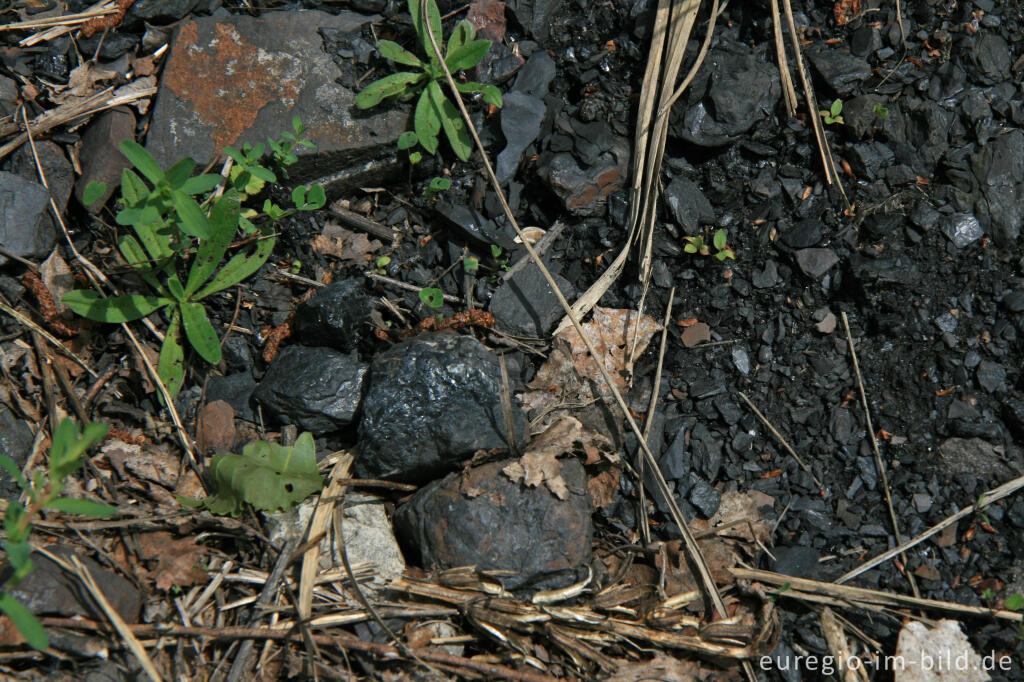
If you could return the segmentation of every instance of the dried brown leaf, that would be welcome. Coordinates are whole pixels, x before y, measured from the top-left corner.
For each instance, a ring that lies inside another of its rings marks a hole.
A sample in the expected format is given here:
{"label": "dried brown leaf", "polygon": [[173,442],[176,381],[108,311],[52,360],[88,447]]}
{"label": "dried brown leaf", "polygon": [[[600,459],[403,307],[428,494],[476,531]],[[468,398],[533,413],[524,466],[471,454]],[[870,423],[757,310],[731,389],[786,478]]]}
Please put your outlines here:
{"label": "dried brown leaf", "polygon": [[506,28],[505,10],[506,4],[498,0],[474,0],[470,5],[467,15],[467,19],[477,30],[480,37],[496,42],[502,41]]}
{"label": "dried brown leaf", "polygon": [[[637,318],[637,311],[626,309],[612,309],[595,306],[591,321],[582,325],[593,344],[596,354],[618,389],[625,389],[630,379],[631,369],[627,362],[635,334],[636,338],[636,357],[643,353],[655,333],[661,329],[660,323],[645,314]],[[581,376],[596,381],[602,393],[610,393],[606,388],[595,360],[589,353],[583,340],[573,328],[567,328],[557,336],[569,342],[575,368]]]}
{"label": "dried brown leaf", "polygon": [[610,504],[614,501],[614,494],[619,488],[619,471],[612,469],[602,471],[589,479],[588,486],[592,502],[595,507],[602,508]]}
{"label": "dried brown leaf", "polygon": [[189,537],[176,539],[168,532],[159,531],[141,535],[138,544],[139,552],[143,559],[156,562],[155,566],[150,572],[158,589],[167,590],[174,586],[187,587],[206,580],[208,573],[199,567],[208,549],[196,543],[194,539]]}
{"label": "dried brown leaf", "polygon": [[382,245],[379,240],[370,240],[366,234],[354,232],[343,227],[329,220],[321,233],[311,241],[311,246],[317,251],[326,256],[331,256],[344,261],[365,265],[368,259],[368,255],[380,249]]}

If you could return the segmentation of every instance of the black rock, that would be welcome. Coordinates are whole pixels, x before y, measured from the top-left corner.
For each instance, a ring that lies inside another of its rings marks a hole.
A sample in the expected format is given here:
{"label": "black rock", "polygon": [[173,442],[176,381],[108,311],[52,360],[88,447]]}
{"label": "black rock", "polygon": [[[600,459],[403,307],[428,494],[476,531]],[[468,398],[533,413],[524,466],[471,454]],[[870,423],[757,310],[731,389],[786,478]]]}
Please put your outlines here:
{"label": "black rock", "polygon": [[[862,95],[844,101],[842,114],[845,126],[857,139],[864,139],[892,113],[888,107],[889,98],[877,95]],[[876,107],[883,107],[887,110],[884,118],[879,117]]]}
{"label": "black rock", "polygon": [[764,49],[752,50],[741,43],[724,42],[710,50],[701,72],[691,85],[690,104],[682,115],[672,114],[670,129],[672,135],[701,146],[720,146],[731,142],[773,112],[781,93],[778,71],[768,60]]}
{"label": "black rock", "polygon": [[691,478],[692,486],[689,492],[688,500],[695,507],[707,518],[711,517],[718,511],[721,501],[722,496],[721,492],[704,480],[696,476],[696,474],[691,474]]}
{"label": "black rock", "polygon": [[1008,79],[1012,57],[1010,49],[1005,39],[995,32],[982,32],[975,37],[969,55],[973,67],[972,75],[983,83],[990,85]]}
{"label": "black rock", "polygon": [[[0,405],[0,454],[9,458],[15,463],[19,470],[23,469],[33,448],[34,437],[31,429],[25,421],[16,418],[6,406]],[[6,470],[0,470],[0,498],[10,501],[15,500],[20,496],[22,489]]]}
{"label": "black rock", "polygon": [[811,547],[805,546],[780,546],[772,549],[772,553],[775,557],[773,570],[778,573],[795,577],[815,579],[820,572],[819,563],[820,555],[818,551]]}
{"label": "black rock", "polygon": [[822,248],[808,248],[797,251],[795,255],[797,263],[803,272],[810,277],[814,279],[819,279],[833,267],[838,261],[838,257],[832,249]]}
{"label": "black rock", "polygon": [[984,199],[977,202],[978,216],[985,221],[993,237],[1000,246],[1008,248],[1014,244],[1021,231],[1021,226],[1024,221],[1024,132],[1015,128],[1010,132],[996,137],[988,144],[982,147],[971,160],[971,168],[980,185]]}
{"label": "black rock", "polygon": [[1013,397],[1006,400],[1002,405],[1001,414],[1007,426],[1016,437],[1020,439],[1024,439],[1024,400],[1019,397]]}
{"label": "black rock", "polygon": [[1005,295],[1001,302],[1004,308],[1012,312],[1021,313],[1019,312],[1024,312],[1024,289],[1018,290]]}
{"label": "black rock", "polygon": [[864,289],[875,285],[898,284],[904,285],[917,282],[919,278],[918,269],[914,263],[901,257],[893,258],[868,258],[855,253],[849,260],[851,279]]}
{"label": "black rock", "polygon": [[301,429],[319,435],[343,428],[353,421],[359,407],[368,368],[353,355],[347,355],[332,349],[320,347],[289,346],[278,354],[252,396],[262,405],[265,413],[286,424],[295,424]]}
{"label": "black rock", "polygon": [[866,57],[882,47],[882,42],[880,31],[876,28],[865,25],[853,32],[850,39],[850,47],[851,53],[859,57]]}
{"label": "black rock", "polygon": [[551,25],[550,18],[559,4],[556,0],[508,0],[507,8],[515,17],[521,26],[534,38],[540,42],[546,39],[549,34]]}
{"label": "black rock", "polygon": [[501,129],[506,141],[506,146],[499,154],[496,161],[496,174],[500,182],[504,183],[513,178],[524,151],[538,136],[546,113],[546,106],[542,97],[515,91],[504,96],[501,112]]}
{"label": "black rock", "polygon": [[754,270],[751,278],[751,282],[755,288],[761,289],[773,287],[778,283],[778,275],[776,262],[772,260],[765,261],[764,270]]}
{"label": "black rock", "polygon": [[439,202],[436,207],[438,213],[449,220],[451,224],[458,228],[467,236],[485,245],[497,245],[507,250],[513,248],[515,244],[512,238],[499,229],[494,221],[486,218],[475,210],[463,205],[453,205],[446,202]]}
{"label": "black rock", "polygon": [[941,222],[941,228],[944,235],[958,248],[962,248],[972,243],[984,235],[984,231],[975,215],[964,213],[958,213],[943,218]]}
{"label": "black rock", "polygon": [[846,155],[852,169],[857,176],[872,180],[882,177],[886,169],[895,164],[895,156],[892,150],[886,145],[880,142],[854,144],[849,147]]}
{"label": "black rock", "polygon": [[684,234],[691,235],[697,234],[700,224],[713,224],[715,220],[715,213],[710,203],[697,185],[684,177],[676,176],[664,190],[664,199],[678,225],[683,228]]}
{"label": "black rock", "polygon": [[324,346],[351,353],[358,345],[360,330],[370,322],[370,316],[373,310],[373,303],[366,291],[361,278],[350,278],[324,286],[308,300],[300,304],[296,309],[293,325],[294,338],[302,344],[312,346]]}
{"label": "black rock", "polygon": [[871,75],[871,67],[863,58],[841,52],[826,45],[819,44],[811,47],[807,52],[810,61],[832,89],[841,97],[850,94],[858,87],[860,83]]}
{"label": "black rock", "polygon": [[[490,301],[489,310],[494,316],[498,328],[511,334],[536,338],[545,338],[565,313],[554,292],[535,263],[531,262],[515,273],[497,289]],[[552,275],[567,300],[572,301],[575,295],[575,287],[556,272]]]}
{"label": "black rock", "polygon": [[997,363],[989,361],[982,361],[977,370],[977,378],[978,382],[984,389],[990,393],[995,391],[1002,385],[1006,378],[1008,369]]}
{"label": "black rock", "polygon": [[119,152],[119,143],[125,140],[134,140],[135,126],[135,117],[131,109],[118,107],[102,113],[88,125],[83,135],[79,155],[81,160],[82,174],[75,186],[75,196],[81,203],[86,188],[93,182],[102,182],[106,184],[106,190],[88,209],[96,214],[118,188],[123,170],[131,165],[127,158]]}
{"label": "black rock", "polygon": [[[0,246],[17,256],[34,260],[39,260],[48,256],[56,243],[56,233],[49,217],[49,194],[42,185],[28,181],[19,175],[0,171]],[[7,257],[0,255],[0,266],[8,261]]]}
{"label": "black rock", "polygon": [[211,376],[206,386],[206,396],[207,404],[220,400],[229,404],[235,411],[236,417],[249,421],[256,421],[251,403],[252,395],[257,386],[257,382],[247,370],[226,376]]}
{"label": "black rock", "polygon": [[[476,451],[508,447],[508,438],[500,397],[502,383],[498,359],[473,338],[442,333],[421,335],[396,345],[373,358],[370,384],[364,403],[359,427],[360,451],[356,461],[357,471],[369,477],[392,477],[407,481],[421,481],[453,468]],[[516,442],[525,443],[526,423],[520,407],[513,403],[512,408]]]}
{"label": "black rock", "polygon": [[544,51],[537,51],[532,54],[518,71],[512,91],[543,98],[548,92],[549,86],[556,73],[556,66],[551,57]]}
{"label": "black rock", "polygon": [[138,20],[144,20],[155,23],[159,22],[176,21],[182,19],[198,5],[200,0],[139,0],[130,7],[127,17],[129,21]]}
{"label": "black rock", "polygon": [[578,459],[559,459],[562,477],[568,490],[567,500],[560,500],[544,485],[529,487],[508,477],[503,470],[516,460],[494,462],[459,473],[454,473],[421,489],[395,512],[395,527],[400,539],[418,553],[423,567],[430,571],[474,564],[480,570],[514,571],[513,575],[501,579],[507,589],[530,587],[538,589],[564,587],[576,581],[576,571],[590,561],[592,539],[591,504],[585,472]]}
{"label": "black rock", "polygon": [[822,239],[822,226],[819,220],[813,219],[806,219],[798,222],[791,228],[784,231],[781,237],[781,241],[787,246],[794,249],[799,249],[811,247],[818,245]]}

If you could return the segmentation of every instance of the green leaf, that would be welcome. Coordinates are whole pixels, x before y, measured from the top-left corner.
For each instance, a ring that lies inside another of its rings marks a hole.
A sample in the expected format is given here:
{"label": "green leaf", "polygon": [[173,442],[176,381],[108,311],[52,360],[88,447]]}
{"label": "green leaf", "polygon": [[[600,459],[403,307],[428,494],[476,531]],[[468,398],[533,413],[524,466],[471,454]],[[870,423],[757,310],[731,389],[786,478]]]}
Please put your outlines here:
{"label": "green leaf", "polygon": [[447,138],[453,150],[460,159],[464,161],[468,160],[473,150],[471,138],[458,110],[444,95],[436,81],[432,81],[428,86],[427,90],[435,108],[440,111],[440,119]]}
{"label": "green leaf", "polygon": [[419,151],[415,151],[409,154],[409,158],[410,164],[414,165],[418,163],[422,160],[422,153]]}
{"label": "green leaf", "polygon": [[475,28],[468,20],[461,20],[453,30],[449,38],[446,48],[446,54],[450,55],[453,52],[475,38]]}
{"label": "green leaf", "polygon": [[438,134],[442,127],[439,110],[434,106],[427,88],[421,93],[414,112],[414,130],[419,142],[428,153],[436,154],[438,146]]}
{"label": "green leaf", "polygon": [[179,308],[174,306],[170,322],[159,356],[158,373],[172,399],[176,396],[180,390],[184,377],[184,352],[181,342],[181,314]]}
{"label": "green leaf", "polygon": [[0,610],[8,616],[18,631],[29,645],[38,651],[43,651],[49,647],[49,641],[46,631],[34,614],[7,592],[0,595]]}
{"label": "green leaf", "polygon": [[445,57],[445,63],[450,71],[454,71],[471,68],[479,63],[490,49],[491,45],[491,40],[473,40],[451,52]]}
{"label": "green leaf", "polygon": [[322,186],[318,185],[312,185],[308,187],[302,186],[298,186],[293,189],[292,196],[293,202],[298,210],[316,210],[322,207],[326,202],[325,193]]}
{"label": "green leaf", "polygon": [[1024,607],[1024,595],[1018,593],[1008,595],[1004,601],[1004,609],[1012,611],[1021,611]]}
{"label": "green leaf", "polygon": [[175,272],[173,276],[168,277],[167,283],[167,287],[171,294],[172,298],[180,302],[186,301],[185,290]]}
{"label": "green leaf", "polygon": [[81,433],[76,423],[71,418],[66,418],[61,421],[53,438],[49,458],[50,488],[57,493],[64,487],[65,479],[79,468],[82,464],[82,456],[91,447],[102,440],[110,426],[106,424],[87,424]]}
{"label": "green leaf", "polygon": [[397,142],[397,148],[400,150],[405,150],[414,147],[418,142],[418,136],[416,132],[412,131],[405,131],[399,138]]}
{"label": "green leaf", "polygon": [[[30,530],[27,526],[19,531],[27,514],[25,507],[20,503],[15,500],[11,500],[5,513],[4,520],[4,528],[7,534],[7,541],[3,546],[8,555],[9,561],[13,555],[13,546],[18,543],[24,542],[28,537]],[[26,488],[27,491],[32,488]]]}
{"label": "green leaf", "polygon": [[698,248],[695,244],[691,243],[687,243],[684,247],[684,251],[688,253],[698,253]]}
{"label": "green leaf", "polygon": [[444,305],[443,292],[439,289],[431,287],[425,287],[419,291],[419,298],[424,304],[433,309],[439,309]]}
{"label": "green leaf", "polygon": [[[429,57],[430,63],[435,65],[439,63],[434,51],[427,31],[423,23],[423,14],[420,0],[408,0],[408,5],[414,28],[424,47],[425,54]],[[443,38],[440,13],[435,0],[426,0],[426,11],[430,27],[439,49],[443,46]]]}
{"label": "green leaf", "polygon": [[433,192],[447,191],[451,186],[451,181],[449,178],[441,177],[433,177],[428,185],[428,189]]}
{"label": "green leaf", "polygon": [[832,103],[830,107],[830,113],[832,117],[837,117],[841,114],[843,107],[843,102],[839,99],[835,99]]}
{"label": "green leaf", "polygon": [[465,273],[474,273],[478,271],[479,265],[479,259],[472,257],[466,257],[463,262]]}
{"label": "green leaf", "polygon": [[194,199],[180,190],[174,190],[172,194],[172,202],[180,220],[180,226],[183,232],[201,239],[209,239],[211,235],[210,221]]}
{"label": "green leaf", "polygon": [[717,250],[721,250],[725,248],[727,244],[727,234],[724,229],[720,229],[715,232],[713,239],[713,245]]}
{"label": "green leaf", "polygon": [[187,195],[191,195],[204,194],[211,191],[217,187],[223,179],[222,176],[214,174],[206,174],[188,178],[180,187],[180,191]]}
{"label": "green leaf", "polygon": [[150,154],[140,145],[136,142],[129,140],[121,141],[120,148],[122,153],[133,165],[137,169],[152,183],[156,185],[165,179],[165,174]]}
{"label": "green leaf", "polygon": [[459,92],[472,93],[481,93],[483,98],[484,102],[500,108],[503,103],[501,92],[496,86],[483,84],[471,81],[456,83],[456,87]]}
{"label": "green leaf", "polygon": [[55,510],[84,516],[97,517],[108,517],[118,513],[117,507],[99,503],[87,499],[67,498],[57,498],[47,503],[45,507]]}
{"label": "green leaf", "polygon": [[323,480],[317,469],[314,440],[309,432],[301,434],[292,448],[263,441],[255,441],[245,446],[241,455],[229,454],[214,456],[210,468],[215,493],[204,500],[205,506],[215,514],[238,516],[246,503],[261,511],[273,511],[290,509],[310,495],[323,489]]}
{"label": "green leaf", "polygon": [[380,103],[383,99],[395,96],[407,90],[414,84],[426,77],[423,72],[399,72],[385,77],[370,84],[356,96],[356,105],[362,109],[373,107]]}
{"label": "green leaf", "polygon": [[17,464],[9,457],[5,455],[0,455],[0,468],[3,468],[18,484],[22,490],[27,490],[28,486],[28,483]]}
{"label": "green leaf", "polygon": [[177,162],[166,172],[164,180],[172,189],[179,189],[189,178],[195,166],[195,162],[190,158],[186,157]]}
{"label": "green leaf", "polygon": [[121,185],[122,197],[128,206],[134,206],[147,198],[150,194],[150,190],[143,180],[131,169],[125,169],[122,173],[122,180]]}
{"label": "green leaf", "polygon": [[199,303],[182,303],[180,307],[185,334],[192,346],[204,360],[212,364],[218,364],[222,357],[219,339],[209,320],[204,306]]}
{"label": "green leaf", "polygon": [[198,300],[232,286],[245,279],[256,272],[270,256],[276,241],[276,237],[262,238],[257,243],[256,248],[249,254],[240,253],[233,256],[208,285],[192,297],[193,300]]}
{"label": "green leaf", "polygon": [[106,193],[107,189],[106,183],[101,181],[93,181],[88,184],[83,192],[82,198],[82,202],[86,207],[90,207]]}
{"label": "green leaf", "polygon": [[61,301],[79,315],[95,321],[110,323],[120,323],[132,321],[149,315],[161,307],[173,302],[170,298],[159,296],[128,295],[106,298],[101,297],[97,292],[90,290],[74,290],[64,296]]}
{"label": "green leaf", "polygon": [[423,63],[420,59],[393,41],[387,40],[378,40],[376,44],[377,49],[380,54],[386,58],[400,64],[418,67],[422,67]]}
{"label": "green leaf", "polygon": [[237,230],[239,214],[239,204],[236,196],[232,191],[223,196],[215,203],[210,215],[211,237],[205,240],[200,240],[198,250],[190,271],[185,289],[185,298],[189,300],[197,290],[210,279],[224,256]]}

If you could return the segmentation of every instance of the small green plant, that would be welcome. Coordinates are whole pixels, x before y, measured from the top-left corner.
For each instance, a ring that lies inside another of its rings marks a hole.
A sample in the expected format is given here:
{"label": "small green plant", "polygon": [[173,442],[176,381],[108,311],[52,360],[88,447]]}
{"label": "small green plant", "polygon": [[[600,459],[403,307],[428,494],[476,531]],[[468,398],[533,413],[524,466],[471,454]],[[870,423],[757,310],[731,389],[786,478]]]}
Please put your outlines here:
{"label": "small green plant", "polygon": [[[373,107],[386,100],[409,101],[418,96],[413,118],[414,127],[399,138],[398,149],[408,151],[419,145],[428,153],[436,154],[439,144],[439,133],[443,131],[457,157],[466,162],[473,149],[470,136],[457,107],[445,94],[439,82],[445,78],[444,71],[435,53],[423,19],[421,0],[407,0],[414,29],[424,49],[426,62],[393,41],[378,40],[376,46],[382,56],[398,64],[414,67],[416,71],[401,71],[387,76],[368,85],[356,97],[357,107],[364,109]],[[444,64],[452,72],[471,68],[479,63],[491,47],[490,40],[475,40],[475,27],[464,19],[453,30],[444,49]],[[464,93],[479,93],[485,102],[496,107],[502,106],[501,92],[495,86],[466,81],[457,84],[457,89]],[[441,17],[435,0],[425,0],[429,27],[440,47],[442,43]],[[419,152],[410,151],[410,161],[415,164],[423,157]]]}
{"label": "small green plant", "polygon": [[843,103],[840,99],[836,99],[832,103],[828,111],[820,109],[819,114],[823,119],[826,124],[843,124],[844,120],[842,116]]}
{"label": "small green plant", "polygon": [[877,120],[881,121],[887,118],[889,111],[884,105],[880,103],[876,103],[873,108],[874,115]]}
{"label": "small green plant", "polygon": [[994,600],[996,596],[995,592],[991,588],[987,588],[981,593],[980,598],[986,602],[990,602]]}
{"label": "small green plant", "polygon": [[499,245],[493,244],[490,247],[490,251],[493,258],[502,269],[506,271],[510,270],[508,255],[503,256],[504,251]]}
{"label": "small green plant", "polygon": [[727,232],[723,229],[718,229],[713,236],[711,246],[705,243],[702,236],[688,236],[683,238],[687,242],[684,246],[684,252],[706,256],[711,255],[711,247],[712,245],[716,251],[714,255],[718,260],[723,261],[727,259],[735,259],[735,253],[729,246],[727,240]]}
{"label": "small green plant", "polygon": [[475,257],[471,256],[466,256],[463,260],[463,265],[465,273],[473,274],[477,272],[479,268],[479,259]]}
{"label": "small green plant", "polygon": [[270,512],[289,509],[323,488],[323,479],[318,472],[314,440],[311,433],[306,432],[300,435],[293,446],[287,447],[265,441],[254,441],[244,447],[241,455],[223,454],[214,457],[209,470],[214,493],[201,501],[178,496],[178,501],[190,507],[204,507],[214,514],[237,516],[243,512],[247,504],[258,510]]}
{"label": "small green plant", "polygon": [[382,255],[376,259],[375,263],[375,267],[373,271],[375,274],[384,275],[387,273],[386,268],[392,261],[391,257],[386,255]]}
{"label": "small green plant", "polygon": [[29,645],[41,651],[49,647],[49,640],[45,630],[32,612],[11,595],[11,590],[33,570],[31,556],[32,548],[29,542],[33,521],[45,509],[103,518],[116,513],[117,508],[83,499],[61,497],[68,478],[82,466],[85,452],[105,437],[109,426],[104,424],[89,424],[81,431],[72,419],[63,419],[53,435],[47,473],[39,472],[30,483],[12,459],[0,454],[0,465],[19,485],[27,497],[27,506],[16,500],[9,501],[3,524],[7,537],[3,545],[9,566],[10,573],[0,588],[0,611],[7,615]]}
{"label": "small green plant", "polygon": [[424,190],[423,197],[429,200],[441,192],[450,189],[451,185],[451,181],[449,178],[439,177],[433,177],[428,185]]}
{"label": "small green plant", "polygon": [[774,602],[783,594],[791,590],[792,586],[790,582],[787,582],[780,585],[778,589],[768,594],[768,599]]}
{"label": "small green plant", "polygon": [[1019,611],[1024,610],[1024,595],[1017,592],[1006,597],[1004,601],[1004,609],[1011,611]]}
{"label": "small green plant", "polygon": [[419,290],[419,298],[423,304],[434,310],[438,310],[443,307],[444,302],[443,293],[440,289],[432,287],[425,287]]}
{"label": "small green plant", "polygon": [[[158,374],[172,397],[177,394],[184,380],[184,353],[181,334],[205,361],[215,364],[221,361],[220,341],[200,300],[232,286],[254,274],[271,255],[276,240],[269,229],[252,223],[259,213],[252,209],[242,210],[242,203],[278,177],[261,163],[265,146],[244,144],[240,150],[228,147],[224,150],[234,161],[229,187],[218,197],[214,192],[224,178],[215,174],[191,175],[196,163],[187,157],[165,172],[142,146],[132,141],[122,142],[120,149],[136,170],[126,169],[122,174],[120,211],[115,215],[118,224],[132,227],[134,235],[123,235],[117,244],[121,254],[142,280],[156,291],[157,296],[132,294],[106,298],[89,289],[69,292],[62,301],[77,314],[99,322],[121,323],[139,319],[164,308],[169,323],[159,357]],[[267,218],[275,221],[295,212],[319,209],[327,202],[322,186],[296,186],[291,195],[296,208],[285,211],[267,198],[263,208]],[[293,121],[293,133],[285,133],[283,141],[268,140],[280,170],[297,159],[293,151],[295,145],[314,146],[298,137],[306,130],[297,116]],[[240,224],[246,232],[259,236],[249,252],[238,252],[219,268]],[[88,187],[82,199],[99,198],[106,187]],[[184,276],[184,259],[193,256],[188,274]],[[194,197],[206,195],[201,203]]]}

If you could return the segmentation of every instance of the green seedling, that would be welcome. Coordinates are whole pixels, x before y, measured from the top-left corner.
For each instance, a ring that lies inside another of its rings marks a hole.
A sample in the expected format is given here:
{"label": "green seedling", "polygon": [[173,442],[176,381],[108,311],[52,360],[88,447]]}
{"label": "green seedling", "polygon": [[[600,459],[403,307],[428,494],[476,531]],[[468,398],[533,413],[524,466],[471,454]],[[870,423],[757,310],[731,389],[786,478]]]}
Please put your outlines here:
{"label": "green seedling", "polygon": [[[414,67],[415,71],[401,71],[387,76],[368,85],[356,97],[357,107],[364,109],[373,107],[386,100],[410,101],[418,97],[414,110],[413,129],[403,134],[398,141],[398,149],[411,151],[417,144],[430,154],[436,154],[439,144],[439,133],[443,131],[457,157],[466,162],[472,151],[472,140],[456,105],[446,95],[440,83],[446,76],[440,61],[435,54],[427,29],[428,25],[443,54],[444,65],[452,72],[472,68],[480,62],[491,47],[490,40],[477,40],[475,28],[466,20],[460,21],[449,37],[446,45],[442,46],[441,16],[435,0],[426,0],[427,24],[423,21],[421,0],[407,0],[414,29],[423,47],[426,60],[422,59],[393,41],[378,40],[376,46],[382,56],[398,64]],[[503,98],[497,87],[469,81],[457,83],[458,92],[474,94],[478,92],[486,103],[500,108]],[[422,157],[417,152],[410,152],[410,161],[416,164]]]}
{"label": "green seedling", "polygon": [[843,124],[844,120],[842,116],[843,103],[840,99],[836,99],[832,103],[828,111],[820,109],[819,114],[824,120],[825,124]]}
{"label": "green seedling", "polygon": [[1011,611],[1019,611],[1024,610],[1024,595],[1018,593],[1008,595],[1004,601],[1004,609]]}
{"label": "green seedling", "polygon": [[223,454],[214,457],[209,470],[213,493],[202,501],[178,496],[178,501],[193,508],[204,507],[214,514],[238,517],[248,504],[257,510],[272,512],[290,509],[309,496],[323,489],[323,479],[318,472],[313,435],[307,432],[300,435],[293,446],[287,447],[264,441],[254,441],[244,447],[241,455]]}
{"label": "green seedling", "polygon": [[466,256],[463,261],[463,265],[465,273],[473,274],[477,272],[479,268],[479,259],[475,257],[470,256]]}
{"label": "green seedling", "polygon": [[711,247],[713,246],[715,250],[715,257],[722,262],[726,259],[735,259],[735,253],[729,246],[727,240],[727,232],[723,229],[719,229],[714,233],[711,246],[705,243],[702,236],[684,237],[686,243],[684,246],[684,252],[706,256],[711,255]]}
{"label": "green seedling", "polygon": [[10,572],[0,587],[0,611],[7,615],[29,645],[40,652],[50,646],[47,633],[34,614],[10,593],[33,570],[32,549],[29,539],[33,522],[44,509],[103,518],[117,513],[117,508],[84,499],[61,497],[68,478],[82,466],[84,455],[89,448],[101,441],[110,427],[104,424],[89,424],[81,432],[72,419],[63,419],[53,435],[47,473],[39,472],[30,483],[10,457],[0,455],[0,465],[18,484],[27,498],[27,505],[13,499],[8,504],[4,519],[6,538],[3,544]]}
{"label": "green seedling", "polygon": [[980,598],[986,602],[990,602],[995,599],[996,595],[994,591],[990,588],[987,588],[981,593]]}
{"label": "green seedling", "polygon": [[386,274],[386,267],[390,264],[392,260],[390,256],[384,255],[377,258],[375,262],[375,267],[373,271],[375,274],[384,275]]}
{"label": "green seedling", "polygon": [[443,293],[441,290],[433,287],[424,287],[419,292],[420,301],[432,309],[437,310],[443,307],[444,302]]}
{"label": "green seedling", "polygon": [[428,185],[424,190],[423,197],[429,200],[439,193],[450,189],[451,185],[451,181],[449,178],[439,177],[433,177]]}
{"label": "green seedling", "polygon": [[506,271],[510,270],[509,259],[507,256],[503,256],[503,249],[499,245],[493,244],[490,247],[490,251],[493,258],[502,269]]}
{"label": "green seedling", "polygon": [[886,119],[889,113],[889,110],[885,106],[880,103],[876,103],[873,108],[873,112],[875,117],[880,121]]}

